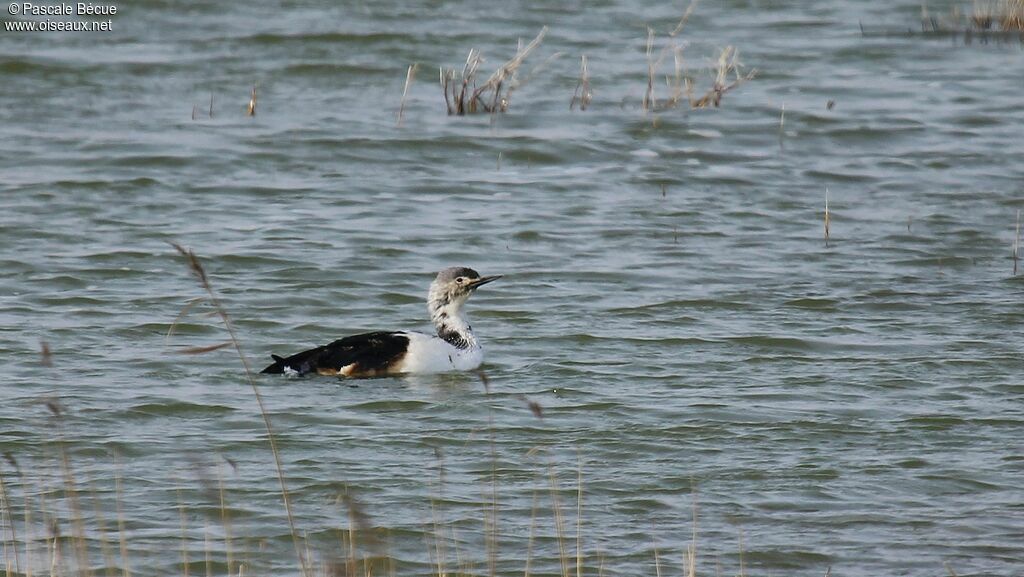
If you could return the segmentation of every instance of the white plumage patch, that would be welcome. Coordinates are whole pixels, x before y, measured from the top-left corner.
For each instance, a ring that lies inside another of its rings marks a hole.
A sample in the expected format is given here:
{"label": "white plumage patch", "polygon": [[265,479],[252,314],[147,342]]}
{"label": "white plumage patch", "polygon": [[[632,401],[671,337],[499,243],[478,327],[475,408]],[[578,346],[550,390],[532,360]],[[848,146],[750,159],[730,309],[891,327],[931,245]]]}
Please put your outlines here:
{"label": "white plumage patch", "polygon": [[481,365],[483,358],[483,349],[475,343],[470,348],[460,349],[437,336],[414,332],[408,332],[409,344],[407,352],[394,368],[394,372],[411,373],[431,373],[473,370]]}

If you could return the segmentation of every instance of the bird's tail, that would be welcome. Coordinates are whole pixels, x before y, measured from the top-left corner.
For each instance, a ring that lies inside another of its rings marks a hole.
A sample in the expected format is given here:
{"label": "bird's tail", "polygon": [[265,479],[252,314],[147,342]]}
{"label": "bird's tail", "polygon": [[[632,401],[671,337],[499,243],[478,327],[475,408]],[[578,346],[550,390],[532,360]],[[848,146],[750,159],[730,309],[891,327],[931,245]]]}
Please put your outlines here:
{"label": "bird's tail", "polygon": [[264,368],[261,372],[263,374],[281,374],[285,372],[287,359],[281,357],[277,355],[271,354],[272,359],[276,362]]}

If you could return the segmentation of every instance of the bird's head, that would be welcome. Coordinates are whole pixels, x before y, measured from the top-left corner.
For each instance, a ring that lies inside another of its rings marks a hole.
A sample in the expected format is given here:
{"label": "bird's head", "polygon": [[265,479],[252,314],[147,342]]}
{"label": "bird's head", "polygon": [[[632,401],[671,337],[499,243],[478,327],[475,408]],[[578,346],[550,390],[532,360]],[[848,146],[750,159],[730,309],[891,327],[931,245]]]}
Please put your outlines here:
{"label": "bird's head", "polygon": [[498,279],[503,275],[482,276],[475,270],[465,267],[451,267],[440,271],[430,286],[429,295],[429,307],[433,313],[442,309],[451,308],[458,309],[478,287]]}

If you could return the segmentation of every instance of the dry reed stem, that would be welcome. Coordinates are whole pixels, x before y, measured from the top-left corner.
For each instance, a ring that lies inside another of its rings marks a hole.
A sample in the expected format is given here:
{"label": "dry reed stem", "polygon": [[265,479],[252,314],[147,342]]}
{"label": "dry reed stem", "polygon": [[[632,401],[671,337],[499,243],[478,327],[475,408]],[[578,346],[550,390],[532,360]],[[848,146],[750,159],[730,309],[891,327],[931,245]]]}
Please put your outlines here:
{"label": "dry reed stem", "polygon": [[483,112],[492,114],[507,111],[511,92],[520,85],[516,77],[517,71],[525,59],[542,41],[548,30],[546,25],[531,42],[524,46],[520,45],[515,55],[495,70],[482,85],[476,86],[476,76],[483,61],[479,50],[471,49],[463,68],[460,85],[455,83],[455,71],[441,69],[440,80],[446,103],[446,108],[449,115],[463,115]]}
{"label": "dry reed stem", "polygon": [[[739,51],[731,45],[722,50],[716,62],[715,71],[715,77],[711,89],[702,97],[695,101],[691,101],[691,107],[696,109],[705,108],[709,106],[719,107],[723,96],[729,91],[735,88],[744,82],[755,77],[757,72],[755,68],[745,75],[741,74],[742,65],[739,59]],[[733,75],[733,80],[729,81],[730,73]]]}
{"label": "dry reed stem", "polygon": [[[346,490],[344,494],[339,495],[339,501],[343,503],[348,511],[349,525],[349,542],[350,546],[349,575],[356,575],[358,558],[357,553],[357,535],[362,534],[365,538],[367,552],[363,559],[363,572],[369,576],[372,566],[372,558],[379,549],[379,543],[373,531],[373,524],[362,503]],[[310,558],[308,539],[305,539],[307,553],[306,557]]]}
{"label": "dry reed stem", "polygon": [[1008,31],[1024,31],[1024,0],[1004,0],[1002,3],[1002,9],[1000,13],[1000,24],[1003,30]]}
{"label": "dry reed stem", "polygon": [[647,84],[644,96],[642,102],[642,107],[645,112],[652,109],[654,104],[653,99],[655,68],[654,60],[652,58],[654,40],[655,34],[653,28],[648,27],[648,33],[645,52],[648,67]]}
{"label": "dry reed stem", "polygon": [[217,470],[217,475],[220,509],[222,526],[224,530],[224,542],[226,553],[226,563],[229,576],[232,570],[233,562],[233,554],[232,525],[230,515],[227,508],[223,478],[221,471],[221,467],[218,463]]}
{"label": "dry reed stem", "polygon": [[347,569],[347,575],[357,575],[357,553],[355,529],[355,521],[351,507],[348,509],[349,519],[349,528],[347,537],[349,548]]}
{"label": "dry reed stem", "polygon": [[[683,28],[677,26],[677,30],[670,35],[670,39],[655,58],[655,32],[649,26],[645,52],[647,64],[647,82],[641,106],[645,112],[675,108],[686,97],[692,110],[710,107],[720,107],[723,96],[746,81],[755,78],[757,71],[753,70],[747,73],[742,73],[742,64],[739,60],[739,52],[734,46],[727,46],[719,53],[714,66],[714,76],[711,88],[701,98],[694,98],[693,93],[695,82],[687,75],[683,53],[684,47],[675,43],[671,38]],[[664,102],[659,102],[655,95],[655,78],[662,63],[670,52],[674,60],[674,76],[666,76],[665,80],[671,95]],[[680,24],[684,25],[697,2],[693,1]]]}
{"label": "dry reed stem", "polygon": [[176,328],[189,312],[193,306],[204,301],[204,297],[196,297],[189,300],[171,323],[165,336],[165,345],[169,344],[169,339],[175,332]]}
{"label": "dry reed stem", "polygon": [[671,95],[666,101],[663,106],[665,108],[675,108],[679,103],[686,92],[683,71],[685,65],[683,57],[683,48],[680,46],[672,46],[672,50],[674,65],[674,75],[672,78],[666,77],[666,84],[671,91]]}
{"label": "dry reed stem", "polygon": [[654,527],[652,523],[652,529],[651,534],[652,544],[654,552],[655,565],[656,573],[656,577],[661,577],[661,570],[659,550],[657,544]]}
{"label": "dry reed stem", "polygon": [[530,528],[528,538],[525,564],[524,573],[524,577],[529,577],[530,573],[536,526],[538,504],[539,498],[537,489],[534,487],[531,510]]}
{"label": "dry reed stem", "polygon": [[444,512],[442,505],[444,497],[445,475],[443,455],[439,448],[435,447],[434,450],[438,468],[438,494],[437,498],[431,500],[431,512],[433,524],[434,546],[437,571],[438,576],[446,574],[446,550],[444,540],[446,536],[442,526]]}
{"label": "dry reed stem", "polygon": [[26,479],[17,461],[11,453],[4,453],[4,458],[14,469],[17,474],[19,484],[22,489],[24,504],[24,512],[23,516],[25,532],[25,577],[32,577],[33,558],[35,537],[32,528],[32,500]]}
{"label": "dry reed stem", "polygon": [[91,575],[86,537],[80,500],[74,475],[69,456],[64,440],[62,421],[64,410],[56,400],[49,400],[44,403],[53,415],[57,438],[56,442],[59,454],[65,494],[68,498],[70,503],[69,515],[72,528],[72,539],[77,565],[80,573],[83,572],[87,575]]}
{"label": "dry reed stem", "polygon": [[491,391],[489,378],[483,370],[478,370],[477,373],[484,387],[488,402],[488,426],[489,448],[491,460],[491,500],[489,514],[485,512],[485,540],[487,552],[489,573],[492,577],[496,575],[497,553],[498,546],[497,531],[498,508],[496,462],[497,464],[494,428],[493,408],[490,401]]}
{"label": "dry reed stem", "polygon": [[[515,56],[500,67],[488,78],[484,85],[474,91],[474,100],[488,90],[494,91],[490,111],[496,111],[501,99],[502,111],[507,110],[509,96],[516,86],[515,81],[515,74],[525,59],[542,41],[548,30],[548,26],[544,26],[535,38],[524,47],[520,45]],[[501,98],[501,87],[507,82],[505,98]]]}
{"label": "dry reed stem", "polygon": [[189,577],[189,564],[187,529],[185,507],[180,486],[175,490],[178,498],[178,505],[180,522],[181,534],[182,568],[184,577]]}
{"label": "dry reed stem", "polygon": [[418,69],[418,64],[413,64],[408,67],[407,74],[397,116],[396,126],[401,126],[406,101],[409,89],[414,79],[416,72]]}
{"label": "dry reed stem", "polygon": [[[431,505],[431,511],[433,522],[432,532],[434,537],[434,564],[436,567],[436,573],[439,577],[446,574],[446,552],[444,544],[444,540],[446,536],[438,518],[437,505],[436,507],[437,500],[432,500]],[[428,556],[430,551],[428,546]]]}
{"label": "dry reed stem", "polygon": [[251,90],[251,97],[249,102],[247,108],[246,112],[247,116],[254,116],[256,112],[257,94],[257,88],[255,83]]}
{"label": "dry reed stem", "polygon": [[95,486],[94,479],[90,479],[89,486],[93,504],[93,511],[97,523],[97,527],[99,534],[101,550],[103,555],[108,577],[113,577],[113,571],[115,563],[109,544],[105,518],[100,507],[98,492]]}
{"label": "dry reed stem", "polygon": [[827,248],[830,238],[830,229],[831,215],[829,209],[829,192],[826,186],[825,193],[825,199],[824,222],[824,232],[825,244]]}
{"label": "dry reed stem", "polygon": [[961,13],[959,5],[953,4],[948,15],[932,15],[923,3],[921,10],[921,33],[956,34],[965,34],[965,40],[969,42],[972,34],[979,33],[984,39],[988,33],[1018,33],[1024,31],[1024,0],[973,0],[971,12],[965,16]]}
{"label": "dry reed stem", "polygon": [[[231,319],[212,286],[205,270],[195,253],[190,249],[186,249],[180,244],[170,243],[179,253],[187,259],[190,270],[206,293],[210,303],[216,311],[229,335],[236,352],[243,366],[246,378],[252,390],[267,432],[269,444],[273,457],[289,528],[298,560],[304,576],[310,575],[295,527],[289,495],[281,461],[269,415],[266,410],[264,401],[255,380],[254,374],[243,352]],[[254,85],[252,106],[255,101],[255,87]]]}
{"label": "dry reed stem", "polygon": [[521,86],[526,84],[553,61],[563,56],[564,52],[555,52],[536,65],[520,80],[517,76],[514,84],[510,86],[509,93]]}
{"label": "dry reed stem", "polygon": [[583,493],[582,456],[578,454],[578,480],[577,503],[577,515],[576,564],[576,577],[582,577],[583,554],[582,543],[582,519]]}
{"label": "dry reed stem", "polygon": [[1018,272],[1019,254],[1019,250],[1021,234],[1020,221],[1020,209],[1018,209],[1016,215],[1016,228],[1015,237],[1013,245],[1013,275],[1016,276]]}
{"label": "dry reed stem", "polygon": [[561,569],[561,577],[569,577],[567,551],[566,553],[564,520],[558,496],[558,485],[554,469],[549,458],[548,465],[552,506],[556,529],[556,534],[559,550],[559,557]]}
{"label": "dry reed stem", "polygon": [[[647,84],[641,105],[645,112],[658,109],[666,109],[676,107],[683,92],[684,80],[682,76],[683,61],[682,56],[682,47],[677,45],[672,39],[660,50],[656,59],[653,57],[655,36],[654,28],[648,27],[648,34],[645,53],[647,62]],[[659,105],[654,94],[655,79],[657,72],[665,58],[670,52],[674,54],[675,66],[675,77],[674,81],[666,77],[666,82],[673,91],[672,96],[664,103]]]}
{"label": "dry reed stem", "polygon": [[740,570],[739,577],[746,577],[745,570],[745,561],[744,550],[743,533],[742,528],[740,528],[739,539],[739,558]]}
{"label": "dry reed stem", "polygon": [[21,574],[21,569],[20,556],[18,552],[15,522],[12,516],[13,508],[10,503],[2,470],[0,470],[0,523],[2,523],[5,516],[10,530],[11,537],[9,549],[5,531],[3,542],[4,557],[7,561],[6,571],[9,576],[11,573],[10,561],[12,557],[9,551],[13,550],[15,567],[15,573]]}
{"label": "dry reed stem", "polygon": [[115,455],[115,505],[116,509],[120,559],[121,561],[122,577],[130,577],[131,574],[128,555],[126,534],[124,517],[122,507],[122,481],[120,463]]}
{"label": "dry reed stem", "polygon": [[687,548],[686,560],[687,570],[687,577],[696,577],[697,534],[698,511],[697,496],[697,491],[696,484],[693,482],[692,513],[693,521],[691,542]]}
{"label": "dry reed stem", "polygon": [[206,572],[206,577],[213,577],[212,564],[212,553],[210,527],[209,521],[207,518],[204,522],[204,561]]}
{"label": "dry reed stem", "polygon": [[592,92],[590,86],[589,73],[587,59],[585,54],[581,56],[581,62],[579,78],[570,103],[570,110],[574,110],[578,105],[580,111],[585,111],[588,107],[592,99]]}

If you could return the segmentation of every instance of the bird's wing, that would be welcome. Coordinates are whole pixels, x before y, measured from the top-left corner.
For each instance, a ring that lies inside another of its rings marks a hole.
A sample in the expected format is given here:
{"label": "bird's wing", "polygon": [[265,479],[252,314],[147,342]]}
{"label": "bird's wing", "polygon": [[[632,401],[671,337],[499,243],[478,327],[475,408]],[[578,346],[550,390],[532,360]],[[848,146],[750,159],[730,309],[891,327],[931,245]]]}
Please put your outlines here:
{"label": "bird's wing", "polygon": [[340,374],[348,376],[373,376],[389,373],[388,369],[396,364],[408,350],[409,338],[405,332],[371,332],[343,338],[326,345],[307,350],[285,358],[273,355],[275,362],[264,369],[262,373],[283,373],[289,370],[304,374],[313,372],[323,374]]}

